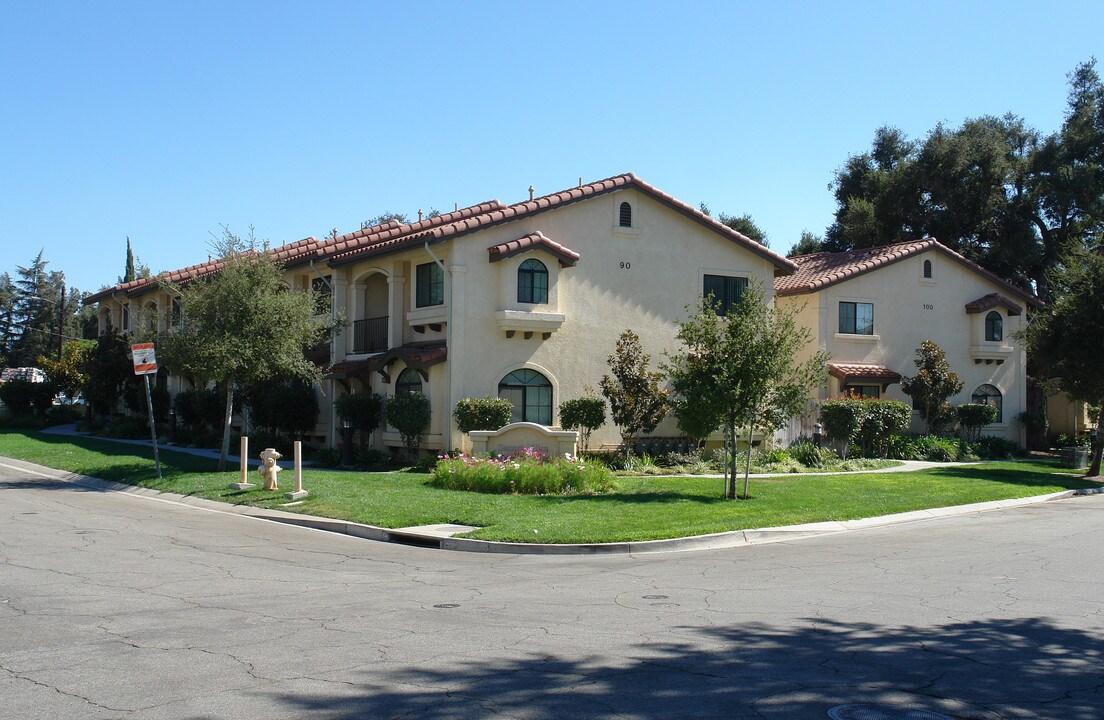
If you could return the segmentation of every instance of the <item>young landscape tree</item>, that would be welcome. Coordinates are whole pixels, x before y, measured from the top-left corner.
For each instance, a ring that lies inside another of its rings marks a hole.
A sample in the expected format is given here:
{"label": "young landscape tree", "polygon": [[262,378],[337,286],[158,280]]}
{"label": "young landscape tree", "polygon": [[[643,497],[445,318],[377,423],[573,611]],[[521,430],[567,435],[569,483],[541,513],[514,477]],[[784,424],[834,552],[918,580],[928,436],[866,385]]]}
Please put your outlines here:
{"label": "young landscape tree", "polygon": [[269,255],[258,248],[252,235],[245,241],[224,228],[223,236],[213,245],[223,264],[218,273],[180,287],[168,286],[168,291],[179,297],[184,322],[158,339],[160,359],[174,372],[191,374],[202,382],[215,381],[223,385],[226,395],[219,470],[224,470],[229,449],[235,385],[280,378],[296,378],[313,383],[321,377],[321,369],[305,357],[305,352],[325,337],[329,326],[315,316],[315,296],[311,290],[288,290],[281,282],[281,267]]}
{"label": "young landscape tree", "polygon": [[685,352],[669,356],[665,368],[674,391],[674,411],[682,429],[691,436],[702,437],[719,428],[723,429],[726,448],[725,494],[727,498],[736,498],[736,436],[738,428],[746,430],[749,456],[744,473],[743,500],[748,498],[751,441],[754,431],[773,432],[805,408],[813,389],[825,381],[828,354],[820,350],[801,362],[798,357],[812,339],[811,332],[796,322],[797,309],[780,309],[768,304],[761,288],[752,284],[744,292],[738,304],[725,315],[720,315],[713,297],[705,298],[694,315],[679,323],[678,336],[685,346]]}
{"label": "young landscape tree", "polygon": [[648,433],[655,429],[669,411],[668,392],[660,387],[662,374],[648,369],[650,356],[644,352],[639,337],[629,329],[621,332],[613,353],[606,359],[613,375],[604,375],[600,382],[601,391],[610,405],[613,422],[620,428],[625,455],[631,454],[636,437],[641,433]]}
{"label": "young landscape tree", "polygon": [[[1101,339],[1104,335],[1104,250],[1097,252],[1081,249],[1065,255],[1055,270],[1051,272],[1050,279],[1057,296],[1049,312],[1039,312],[1032,317],[1025,332],[1028,351],[1051,377],[1057,378],[1059,387],[1073,399],[1084,401],[1097,408],[1096,427],[1104,430],[1104,396],[1104,354],[1101,350]],[[1098,432],[1087,476],[1100,476],[1103,437]]]}
{"label": "young landscape tree", "polygon": [[918,370],[915,376],[903,377],[901,381],[901,390],[913,399],[915,406],[926,424],[929,433],[939,432],[946,423],[954,419],[947,400],[963,390],[964,382],[951,370],[945,353],[939,345],[930,339],[922,342],[916,353],[914,363]]}

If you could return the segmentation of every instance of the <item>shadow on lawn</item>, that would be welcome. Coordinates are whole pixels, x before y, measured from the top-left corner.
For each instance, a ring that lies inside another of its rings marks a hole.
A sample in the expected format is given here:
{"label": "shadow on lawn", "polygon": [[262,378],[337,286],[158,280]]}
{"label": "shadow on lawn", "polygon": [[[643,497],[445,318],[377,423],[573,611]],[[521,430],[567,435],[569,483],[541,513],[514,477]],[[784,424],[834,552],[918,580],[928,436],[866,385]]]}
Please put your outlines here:
{"label": "shadow on lawn", "polygon": [[1027,466],[1023,467],[1009,466],[998,467],[958,466],[931,469],[926,472],[936,476],[954,477],[974,480],[997,481],[1010,484],[1033,487],[1058,486],[1073,489],[1099,487],[1099,484],[1082,477],[1060,473],[1063,469],[1056,462],[1053,467],[1043,472],[1034,467]]}
{"label": "shadow on lawn", "polygon": [[[574,718],[824,718],[830,707],[852,703],[878,703],[900,708],[928,709],[959,718],[1037,717],[1099,720],[1104,668],[1104,646],[1098,633],[1056,625],[1046,619],[990,620],[925,627],[833,622],[810,618],[793,627],[778,628],[756,622],[729,628],[673,627],[671,641],[632,646],[625,657],[598,654],[557,656],[534,645],[528,650],[473,649],[461,661],[430,661],[427,667],[368,664],[361,678],[331,693],[319,693],[317,683],[304,693],[278,692],[273,697],[295,715],[323,718],[410,717],[434,719],[476,717]],[[464,655],[463,647],[449,650]]]}

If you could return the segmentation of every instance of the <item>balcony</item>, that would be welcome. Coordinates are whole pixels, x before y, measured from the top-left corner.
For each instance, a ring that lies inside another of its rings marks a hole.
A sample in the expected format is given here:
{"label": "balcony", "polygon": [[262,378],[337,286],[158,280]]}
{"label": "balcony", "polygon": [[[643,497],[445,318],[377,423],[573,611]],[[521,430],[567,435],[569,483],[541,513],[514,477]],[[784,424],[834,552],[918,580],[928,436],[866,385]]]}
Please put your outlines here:
{"label": "balcony", "polygon": [[359,354],[381,352],[388,349],[388,316],[384,316],[353,321],[353,354]]}

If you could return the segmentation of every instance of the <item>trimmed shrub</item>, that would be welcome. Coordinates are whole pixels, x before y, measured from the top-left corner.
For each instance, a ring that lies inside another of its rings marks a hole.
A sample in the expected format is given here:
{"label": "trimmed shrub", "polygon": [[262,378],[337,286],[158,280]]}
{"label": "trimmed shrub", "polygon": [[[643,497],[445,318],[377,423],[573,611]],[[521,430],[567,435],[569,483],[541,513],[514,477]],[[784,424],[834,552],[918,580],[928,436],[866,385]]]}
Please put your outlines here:
{"label": "trimmed shrub", "polygon": [[841,444],[841,456],[846,460],[850,444],[856,442],[865,412],[865,406],[862,400],[850,398],[842,398],[825,402],[820,409],[820,420],[826,433],[829,438]]}
{"label": "trimmed shrub", "polygon": [[565,494],[595,494],[608,491],[615,487],[614,479],[608,469],[600,463],[568,456],[552,458],[530,448],[523,448],[507,458],[486,456],[461,455],[454,458],[444,455],[437,457],[431,484],[441,488],[501,494]]}
{"label": "trimmed shrub", "polygon": [[179,423],[196,430],[221,428],[224,419],[223,415],[225,408],[225,397],[212,389],[198,388],[179,392],[175,397],[173,403]]}
{"label": "trimmed shrub", "polygon": [[604,399],[596,396],[585,396],[563,401],[559,407],[561,426],[567,430],[578,430],[582,441],[583,449],[588,451],[590,437],[593,431],[601,427],[606,422],[606,404]]}
{"label": "trimmed shrub", "polygon": [[834,451],[829,448],[818,447],[812,442],[805,441],[797,443],[790,447],[788,451],[791,457],[798,462],[808,468],[822,469],[838,459]]}
{"label": "trimmed shrub", "polygon": [[421,436],[429,426],[431,415],[430,403],[427,397],[419,392],[405,395],[397,395],[386,402],[385,411],[387,421],[400,435],[407,451],[412,455],[416,453],[420,444]]}
{"label": "trimmed shrub", "polygon": [[358,391],[344,394],[335,399],[335,410],[340,418],[349,422],[360,434],[360,443],[362,447],[368,445],[368,438],[379,426],[383,417],[384,397],[378,393]]}
{"label": "trimmed shrub", "polygon": [[859,431],[859,437],[865,455],[875,454],[880,457],[886,457],[892,438],[904,432],[909,426],[912,415],[912,408],[905,402],[868,399],[861,401],[866,405]]}
{"label": "trimmed shrub", "polygon": [[1025,452],[1019,445],[1012,441],[1003,438],[992,436],[981,436],[971,444],[971,448],[981,459],[992,460],[1012,459],[1023,456]]}
{"label": "trimmed shrub", "polygon": [[453,415],[461,432],[466,433],[473,431],[494,431],[510,423],[513,407],[508,399],[488,396],[481,398],[464,398],[457,402]]}
{"label": "trimmed shrub", "polygon": [[998,413],[996,406],[980,403],[967,403],[956,407],[955,412],[964,437],[967,441],[977,441],[983,426],[988,425],[996,421]]}

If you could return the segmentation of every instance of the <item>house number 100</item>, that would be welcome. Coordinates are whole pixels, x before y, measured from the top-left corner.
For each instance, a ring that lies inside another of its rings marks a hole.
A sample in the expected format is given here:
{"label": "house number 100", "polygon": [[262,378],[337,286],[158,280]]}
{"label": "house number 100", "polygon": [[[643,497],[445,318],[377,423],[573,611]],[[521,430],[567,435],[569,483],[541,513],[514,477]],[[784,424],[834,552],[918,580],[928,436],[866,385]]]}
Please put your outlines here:
{"label": "house number 100", "polygon": [[623,269],[631,269],[631,262],[624,261],[620,261],[620,268]]}
{"label": "house number 100", "polygon": [[928,310],[933,310],[934,308],[933,304],[923,304],[923,309]]}

